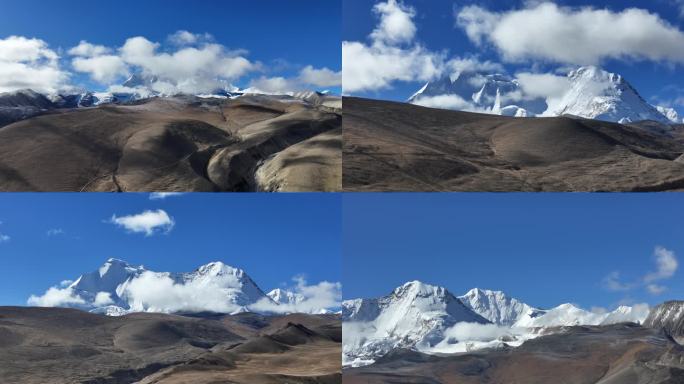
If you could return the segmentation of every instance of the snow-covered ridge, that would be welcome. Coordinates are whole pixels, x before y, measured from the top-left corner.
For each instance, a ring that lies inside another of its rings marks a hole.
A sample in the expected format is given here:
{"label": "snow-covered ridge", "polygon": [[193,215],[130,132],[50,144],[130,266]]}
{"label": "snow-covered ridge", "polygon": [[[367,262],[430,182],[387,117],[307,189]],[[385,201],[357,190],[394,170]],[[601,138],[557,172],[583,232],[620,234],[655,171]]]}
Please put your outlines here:
{"label": "snow-covered ridge", "polygon": [[122,260],[111,258],[95,271],[81,275],[75,281],[66,283],[59,287],[51,287],[43,296],[32,296],[28,301],[28,305],[73,307],[97,313],[116,316],[134,312],[201,312],[208,311],[226,313],[252,312],[269,313],[289,313],[294,312],[329,313],[329,308],[325,305],[334,305],[314,296],[307,296],[299,292],[280,289],[272,291],[267,295],[244,270],[236,268],[219,261],[206,264],[190,272],[160,272],[152,271],[140,265],[132,265]]}
{"label": "snow-covered ridge", "polygon": [[458,298],[444,288],[430,285],[417,281],[411,281],[397,288],[389,295],[378,298],[346,300],[343,304],[343,365],[348,366],[360,366],[373,363],[376,359],[397,348],[407,348],[429,353],[446,353],[463,352],[478,349],[521,345],[524,341],[559,327],[579,325],[603,325],[624,322],[642,323],[648,314],[648,308],[643,306],[628,307],[622,306],[611,312],[588,311],[568,303],[549,309],[535,308],[502,292],[475,288]]}
{"label": "snow-covered ridge", "polygon": [[567,88],[564,93],[552,101],[526,95],[518,80],[505,74],[495,74],[471,71],[458,73],[428,83],[409,98],[408,102],[421,105],[521,117],[572,115],[585,118],[624,123],[651,120],[666,124],[684,122],[674,109],[660,106],[654,106],[645,101],[633,86],[618,74],[611,73],[595,66],[586,66],[570,71],[567,76]]}

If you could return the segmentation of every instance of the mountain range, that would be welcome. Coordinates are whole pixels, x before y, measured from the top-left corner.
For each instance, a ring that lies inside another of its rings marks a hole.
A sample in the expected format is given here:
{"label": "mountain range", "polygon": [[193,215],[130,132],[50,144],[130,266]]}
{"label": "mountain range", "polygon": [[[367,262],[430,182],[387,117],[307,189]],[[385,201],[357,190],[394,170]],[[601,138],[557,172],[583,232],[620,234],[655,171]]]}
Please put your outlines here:
{"label": "mountain range", "polygon": [[550,333],[558,328],[581,325],[591,326],[615,324],[625,322],[644,323],[649,309],[639,306],[632,307],[622,306],[611,312],[591,312],[568,303],[549,309],[536,308],[509,296],[502,292],[474,288],[464,295],[457,297],[444,288],[430,285],[417,281],[411,281],[397,288],[390,294],[381,298],[344,300],[342,314],[344,331],[343,352],[343,363],[347,366],[361,366],[369,364],[393,350],[402,349],[411,349],[423,352],[462,352],[484,348],[511,346],[519,346],[526,340]]}
{"label": "mountain range", "polygon": [[[446,100],[450,97],[456,97],[463,104],[470,105],[469,110],[500,115],[522,117],[547,116],[562,116],[566,115],[612,122],[627,123],[649,120],[665,124],[678,124],[684,121],[673,108],[652,105],[645,100],[632,85],[619,74],[611,73],[595,66],[584,66],[571,71],[567,75],[567,86],[561,96],[554,96],[553,101],[537,96],[528,95],[518,79],[506,74],[485,72],[474,70],[463,71],[429,82],[409,98],[407,102],[428,106],[435,106],[435,100]],[[464,109],[461,105],[450,109]]]}
{"label": "mountain range", "polygon": [[32,296],[28,301],[30,305],[71,307],[112,316],[117,316],[137,312],[184,313],[201,312],[211,312],[235,314],[244,312],[271,313],[289,313],[298,312],[321,313],[332,313],[327,308],[300,307],[308,299],[301,294],[280,288],[265,293],[244,270],[219,262],[212,262],[202,266],[191,272],[154,272],[141,265],[132,265],[122,260],[110,258],[99,269],[82,275],[62,288],[53,287],[45,294],[69,298],[56,303],[52,302],[47,305],[43,297]]}

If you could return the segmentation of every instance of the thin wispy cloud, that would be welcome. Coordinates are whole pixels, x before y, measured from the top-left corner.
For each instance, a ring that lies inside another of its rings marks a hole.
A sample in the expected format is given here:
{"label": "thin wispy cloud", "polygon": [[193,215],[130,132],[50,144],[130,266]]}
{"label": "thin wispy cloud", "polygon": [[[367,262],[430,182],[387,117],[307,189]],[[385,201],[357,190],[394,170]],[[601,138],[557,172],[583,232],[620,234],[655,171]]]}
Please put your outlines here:
{"label": "thin wispy cloud", "polygon": [[47,236],[50,237],[61,235],[62,235],[66,232],[63,229],[59,228],[51,228],[53,229],[49,229],[46,233]]}
{"label": "thin wispy cloud", "polygon": [[654,250],[652,258],[655,263],[655,269],[632,281],[624,281],[619,271],[614,271],[608,274],[602,281],[602,285],[606,290],[616,292],[627,292],[638,288],[642,288],[652,295],[659,295],[665,292],[668,288],[660,282],[673,278],[678,268],[678,260],[674,252],[661,246],[656,246]]}
{"label": "thin wispy cloud", "polygon": [[169,197],[175,197],[180,196],[184,194],[183,192],[154,192],[149,195],[149,199],[152,200],[163,200]]}
{"label": "thin wispy cloud", "polygon": [[132,233],[144,233],[147,237],[160,233],[169,233],[173,228],[175,224],[174,220],[168,213],[161,209],[159,209],[154,211],[148,210],[138,214],[119,216],[113,215],[108,222],[116,225]]}

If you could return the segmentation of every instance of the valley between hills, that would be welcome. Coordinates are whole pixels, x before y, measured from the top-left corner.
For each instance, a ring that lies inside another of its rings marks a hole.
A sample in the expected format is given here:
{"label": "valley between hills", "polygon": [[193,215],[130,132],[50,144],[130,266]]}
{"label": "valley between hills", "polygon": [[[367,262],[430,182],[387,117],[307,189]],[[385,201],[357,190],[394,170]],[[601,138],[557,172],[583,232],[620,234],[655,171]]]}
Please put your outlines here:
{"label": "valley between hills", "polygon": [[84,107],[76,106],[64,107],[31,90],[0,95],[0,112],[5,118],[5,125],[0,127],[0,189],[4,191],[156,191],[336,191],[341,189],[341,101],[335,97],[313,93],[300,97],[249,94],[237,97],[181,95],[149,98],[124,102],[112,102]]}

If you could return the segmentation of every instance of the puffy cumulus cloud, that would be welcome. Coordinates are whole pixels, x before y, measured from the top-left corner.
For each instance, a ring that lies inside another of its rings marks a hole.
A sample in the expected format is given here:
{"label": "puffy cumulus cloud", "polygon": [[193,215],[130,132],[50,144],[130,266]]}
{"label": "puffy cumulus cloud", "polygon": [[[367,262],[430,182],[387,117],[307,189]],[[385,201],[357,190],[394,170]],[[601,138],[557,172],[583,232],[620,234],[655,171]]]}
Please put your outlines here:
{"label": "puffy cumulus cloud", "polygon": [[53,93],[65,87],[70,75],[59,67],[59,57],[57,53],[49,48],[45,41],[38,39],[19,36],[10,36],[4,39],[0,39],[0,92],[9,92],[24,89],[32,89],[39,92]]}
{"label": "puffy cumulus cloud", "polygon": [[72,288],[68,287],[64,288],[50,287],[44,294],[39,296],[33,295],[30,296],[27,302],[29,306],[50,307],[65,307],[82,305],[86,304],[85,300],[76,294]]}
{"label": "puffy cumulus cloud", "polygon": [[87,57],[78,57],[72,60],[73,67],[77,72],[88,73],[92,79],[100,83],[107,84],[122,76],[125,76],[129,74],[128,68],[124,61],[119,57],[114,55],[103,55],[105,56]]}
{"label": "puffy cumulus cloud", "polygon": [[656,263],[656,270],[647,274],[643,277],[645,282],[652,282],[671,278],[678,268],[678,261],[674,252],[663,247],[659,246],[654,249],[654,259]]}
{"label": "puffy cumulus cloud", "polygon": [[298,276],[292,279],[297,284],[290,290],[301,298],[298,302],[287,304],[277,304],[270,300],[265,298],[250,306],[250,309],[259,312],[292,313],[314,313],[326,308],[336,308],[341,306],[342,290],[342,285],[338,282],[333,282],[323,281],[313,285],[309,285],[303,276]]}
{"label": "puffy cumulus cloud", "polygon": [[111,294],[107,292],[98,292],[95,296],[93,303],[93,305],[99,307],[114,304],[114,302],[111,297]]}
{"label": "puffy cumulus cloud", "polygon": [[234,275],[225,275],[209,280],[194,280],[183,284],[177,283],[167,274],[147,271],[129,282],[124,286],[120,295],[130,306],[131,310],[135,312],[161,312],[165,313],[182,312],[196,312],[207,311],[225,313],[232,313],[240,310],[240,306],[230,302],[226,298],[230,290],[240,290],[240,283]]}
{"label": "puffy cumulus cloud", "polygon": [[124,216],[118,217],[114,214],[109,221],[111,223],[119,226],[133,233],[143,233],[147,236],[151,236],[156,233],[162,232],[167,233],[173,229],[175,222],[164,210],[159,209],[155,211],[147,210],[138,214]]}
{"label": "puffy cumulus cloud", "polygon": [[476,106],[471,102],[465,100],[460,96],[453,94],[444,94],[446,95],[428,96],[422,96],[411,102],[414,104],[426,107],[434,108],[458,110],[474,112],[481,112],[483,113],[488,112]]}
{"label": "puffy cumulus cloud", "polygon": [[485,324],[464,322],[460,322],[445,331],[445,338],[447,339],[451,338],[454,341],[491,341],[502,337],[511,335],[512,329],[509,327],[500,326],[495,324]]}
{"label": "puffy cumulus cloud", "polygon": [[429,81],[441,75],[444,69],[445,54],[432,52],[419,45],[406,48],[389,46],[382,44],[376,44],[369,46],[360,42],[353,42],[345,41],[342,45],[343,79],[343,93],[348,93],[377,90],[391,88],[392,83],[396,81]]}
{"label": "puffy cumulus cloud", "polygon": [[342,74],[340,71],[336,72],[326,67],[317,69],[312,66],[306,66],[301,71],[299,75],[299,81],[304,84],[308,84],[320,87],[332,87],[341,85],[342,79]]}
{"label": "puffy cumulus cloud", "polygon": [[110,49],[104,46],[100,45],[95,45],[88,42],[82,39],[78,45],[70,49],[68,53],[73,56],[88,57],[92,57],[104,55],[109,53]]}
{"label": "puffy cumulus cloud", "polygon": [[569,89],[571,85],[569,79],[565,76],[560,76],[549,73],[536,73],[522,72],[515,75],[524,93],[532,97],[562,97]]}
{"label": "puffy cumulus cloud", "polygon": [[416,11],[395,0],[389,0],[375,5],[373,9],[380,19],[378,25],[370,35],[371,45],[354,41],[343,41],[342,46],[343,78],[343,91],[348,94],[353,92],[368,91],[390,88],[394,81],[427,81],[441,75],[444,69],[446,55],[442,52],[431,52],[414,41],[416,29],[413,19]]}
{"label": "puffy cumulus cloud", "polygon": [[376,4],[373,8],[373,12],[380,16],[380,22],[370,35],[373,40],[392,44],[409,42],[415,37],[416,31],[416,27],[412,20],[415,15],[415,10],[411,7],[405,5],[395,0],[389,0],[386,2],[381,2]]}
{"label": "puffy cumulus cloud", "polygon": [[75,71],[89,74],[94,81],[107,84],[131,73],[141,73],[150,79],[154,79],[149,86],[152,90],[163,93],[195,93],[210,92],[227,84],[250,72],[261,69],[261,63],[253,62],[244,57],[248,52],[242,50],[230,50],[222,45],[213,42],[210,35],[193,34],[187,31],[179,31],[169,37],[169,41],[175,45],[176,50],[163,50],[160,43],[153,42],[142,36],[131,37],[120,47],[116,49],[99,46],[83,41],[77,46],[68,51],[73,56],[72,65]]}
{"label": "puffy cumulus cloud", "polygon": [[286,93],[300,90],[304,90],[314,88],[337,86],[341,85],[341,72],[336,72],[327,68],[317,69],[311,66],[305,66],[296,77],[288,78],[280,76],[274,77],[267,77],[263,76],[253,79],[250,83],[250,89],[253,90],[268,93]]}
{"label": "puffy cumulus cloud", "polygon": [[[516,78],[522,90],[522,97],[526,99],[539,98],[544,98],[548,107],[545,114],[555,115],[555,111],[557,111],[560,103],[570,88],[571,84],[567,76],[560,76],[553,73],[537,73],[521,72],[516,74]],[[599,86],[611,86],[607,83]]]}
{"label": "puffy cumulus cloud", "polygon": [[[159,44],[151,42],[143,37],[135,37],[127,40],[121,50],[121,57],[126,63],[141,68],[144,74],[155,77],[160,80],[151,86],[168,84],[183,92],[208,92],[223,84],[220,80],[231,81],[240,77],[253,70],[257,69],[258,65],[241,56],[245,51],[230,51],[218,44],[205,44],[200,47],[185,47],[171,53],[157,52]],[[164,91],[163,85],[160,90]]]}
{"label": "puffy cumulus cloud", "polygon": [[463,7],[456,12],[456,23],[463,28],[470,40],[479,45],[488,42],[498,49],[505,59],[511,61],[519,61],[529,59],[538,59],[570,64],[596,64],[605,59],[632,59],[674,63],[684,63],[684,50],[672,48],[684,46],[684,33],[655,14],[643,9],[631,8],[616,12],[606,9],[562,7],[550,2],[527,4],[524,8],[503,12],[493,12],[475,5]]}

